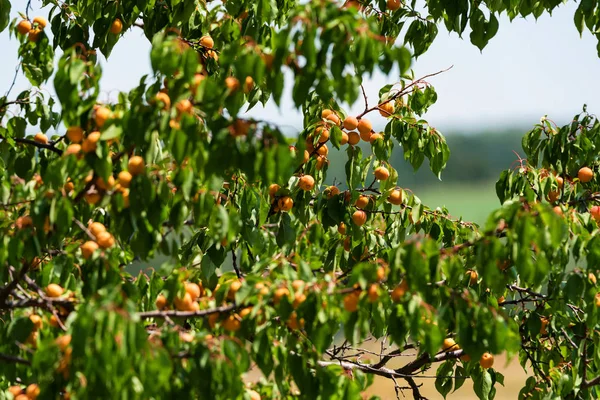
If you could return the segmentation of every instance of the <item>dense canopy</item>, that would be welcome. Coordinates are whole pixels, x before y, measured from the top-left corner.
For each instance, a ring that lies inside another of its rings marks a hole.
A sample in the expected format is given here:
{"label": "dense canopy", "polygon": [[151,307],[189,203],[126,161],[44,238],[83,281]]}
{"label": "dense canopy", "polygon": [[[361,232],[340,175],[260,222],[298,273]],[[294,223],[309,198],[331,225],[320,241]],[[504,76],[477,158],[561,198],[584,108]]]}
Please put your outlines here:
{"label": "dense canopy", "polygon": [[[19,43],[17,73],[26,76],[32,88],[0,97],[0,319],[0,399],[108,398],[147,399],[193,398],[208,399],[263,398],[358,399],[378,376],[393,380],[398,393],[421,399],[421,379],[434,376],[436,389],[444,396],[469,384],[480,399],[491,399],[505,378],[494,369],[494,355],[515,356],[530,375],[520,398],[597,398],[600,393],[600,300],[596,278],[600,264],[600,188],[599,169],[600,122],[585,109],[563,128],[545,117],[523,136],[524,157],[516,168],[504,171],[496,184],[499,206],[482,226],[450,216],[445,209],[429,209],[403,182],[389,161],[395,145],[415,169],[425,165],[440,178],[451,153],[442,134],[421,117],[438,99],[432,84],[440,70],[419,78],[410,71],[412,61],[428,50],[442,26],[483,49],[499,29],[499,18],[549,14],[563,1],[467,0],[388,1],[190,0],[36,0],[22,1],[0,0],[0,33]],[[134,30],[142,30],[150,43],[152,74],[141,77],[135,88],[101,104],[101,53],[111,63],[110,52]],[[280,104],[286,85],[292,85],[293,103],[303,114],[303,129],[291,138],[271,123],[246,116],[247,110],[270,101]],[[576,29],[599,35],[600,5],[596,0],[580,0],[574,18]],[[377,98],[367,98],[361,82],[377,70],[391,75]],[[345,175],[328,177],[329,151],[344,151]],[[364,101],[364,112],[349,116],[343,107]],[[376,338],[380,352],[366,351],[361,343]]]}

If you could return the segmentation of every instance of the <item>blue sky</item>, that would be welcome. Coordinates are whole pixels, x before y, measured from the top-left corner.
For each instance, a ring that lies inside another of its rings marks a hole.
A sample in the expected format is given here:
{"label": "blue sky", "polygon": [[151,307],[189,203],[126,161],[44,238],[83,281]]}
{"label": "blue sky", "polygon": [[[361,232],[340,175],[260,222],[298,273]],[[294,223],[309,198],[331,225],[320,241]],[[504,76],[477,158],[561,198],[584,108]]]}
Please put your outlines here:
{"label": "blue sky", "polygon": [[[482,53],[468,41],[468,32],[462,40],[455,34],[449,34],[442,28],[430,50],[413,64],[417,77],[453,66],[451,70],[430,80],[438,92],[438,101],[425,116],[431,124],[442,131],[473,133],[507,127],[519,127],[526,130],[546,114],[560,124],[564,124],[587,103],[590,112],[600,113],[600,61],[596,53],[596,39],[586,31],[581,39],[573,24],[573,15],[577,3],[570,2],[556,10],[552,17],[545,15],[538,20],[531,18],[514,20],[511,24],[506,18],[501,18],[499,31]],[[103,59],[102,100],[113,99],[120,90],[128,90],[137,85],[141,75],[150,72],[148,42],[139,29],[127,31],[125,37],[116,46],[108,62]],[[294,109],[289,93],[285,97],[280,109],[271,104],[264,109],[254,108],[252,116],[283,125],[290,131],[301,126],[301,115]],[[0,68],[0,93],[4,93],[10,84],[17,61],[17,47],[15,39],[9,41],[8,30],[0,33],[0,48],[4,51]],[[374,102],[380,87],[398,80],[397,73],[387,77],[382,74],[376,74],[364,82],[369,99]],[[28,87],[27,81],[21,76],[14,90],[13,96]],[[355,114],[363,110],[364,104],[360,100],[348,109]],[[373,125],[381,127],[384,121],[377,118]],[[32,15],[44,15],[47,11],[35,10]],[[285,92],[290,93],[290,83]]]}

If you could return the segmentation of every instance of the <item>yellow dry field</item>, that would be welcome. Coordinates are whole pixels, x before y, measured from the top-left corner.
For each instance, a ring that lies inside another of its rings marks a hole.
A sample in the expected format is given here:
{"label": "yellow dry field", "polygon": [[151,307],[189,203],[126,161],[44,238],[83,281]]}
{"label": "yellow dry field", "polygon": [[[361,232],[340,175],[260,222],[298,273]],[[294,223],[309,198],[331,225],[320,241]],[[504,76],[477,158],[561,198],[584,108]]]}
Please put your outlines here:
{"label": "yellow dry field", "polygon": [[[513,400],[518,398],[519,391],[524,385],[527,376],[522,367],[520,366],[516,357],[508,364],[506,357],[500,355],[495,357],[494,368],[505,376],[505,386],[496,384],[497,393],[495,399],[500,400]],[[376,377],[374,383],[365,394],[372,395],[378,395],[384,400],[391,400],[396,399],[393,382],[386,378],[380,377]],[[426,379],[416,379],[416,382],[423,385],[420,390],[422,395],[430,400],[444,399],[437,391],[434,384],[435,378],[428,378]],[[464,400],[477,399],[477,396],[473,392],[471,380],[467,380],[459,390],[448,395],[446,399]],[[391,368],[398,368],[415,358],[413,357],[400,357],[387,365]],[[400,398],[409,400],[413,398],[410,390],[404,390],[404,396],[400,395]],[[433,376],[439,364],[434,366],[423,375]],[[379,351],[378,346],[367,346],[365,348],[375,351]],[[406,382],[398,380],[399,386],[407,386]]]}

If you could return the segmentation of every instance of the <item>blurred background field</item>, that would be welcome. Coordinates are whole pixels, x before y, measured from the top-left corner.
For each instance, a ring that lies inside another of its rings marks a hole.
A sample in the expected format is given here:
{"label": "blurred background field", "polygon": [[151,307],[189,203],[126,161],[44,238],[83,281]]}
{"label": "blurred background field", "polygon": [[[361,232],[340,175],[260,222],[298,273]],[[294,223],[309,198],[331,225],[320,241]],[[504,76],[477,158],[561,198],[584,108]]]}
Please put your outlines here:
{"label": "blurred background field", "polygon": [[[520,140],[530,127],[523,127],[522,129],[516,128],[507,131],[485,132],[478,134],[464,134],[445,132],[451,153],[449,161],[440,179],[430,171],[426,160],[416,173],[411,165],[404,160],[401,147],[395,146],[391,165],[398,170],[398,184],[405,189],[409,189],[421,200],[423,204],[432,208],[439,207],[446,207],[454,218],[462,218],[467,221],[484,224],[491,211],[500,206],[495,191],[495,183],[501,171],[518,165],[519,157],[523,157]],[[327,181],[330,183],[343,181],[346,156],[344,152],[332,150],[329,155],[330,165],[327,174]],[[368,146],[364,148],[364,155],[371,154]]]}

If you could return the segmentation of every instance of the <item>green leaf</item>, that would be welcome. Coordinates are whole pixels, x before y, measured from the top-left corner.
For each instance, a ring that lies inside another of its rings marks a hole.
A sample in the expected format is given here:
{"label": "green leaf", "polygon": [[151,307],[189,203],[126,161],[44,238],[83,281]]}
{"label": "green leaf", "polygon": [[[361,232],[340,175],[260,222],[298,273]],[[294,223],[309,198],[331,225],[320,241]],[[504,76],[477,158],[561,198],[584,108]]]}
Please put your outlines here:
{"label": "green leaf", "polygon": [[436,373],[437,377],[435,381],[435,386],[438,392],[445,398],[452,389],[453,385],[453,381],[452,376],[454,363],[451,361],[446,361],[439,367]]}
{"label": "green leaf", "polygon": [[8,26],[10,18],[11,4],[9,0],[0,0],[0,32],[1,32]]}
{"label": "green leaf", "polygon": [[283,213],[280,220],[279,227],[277,232],[276,239],[278,246],[282,247],[286,245],[290,245],[294,243],[296,239],[296,232],[292,225],[291,216],[287,213]]}

